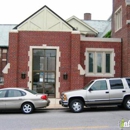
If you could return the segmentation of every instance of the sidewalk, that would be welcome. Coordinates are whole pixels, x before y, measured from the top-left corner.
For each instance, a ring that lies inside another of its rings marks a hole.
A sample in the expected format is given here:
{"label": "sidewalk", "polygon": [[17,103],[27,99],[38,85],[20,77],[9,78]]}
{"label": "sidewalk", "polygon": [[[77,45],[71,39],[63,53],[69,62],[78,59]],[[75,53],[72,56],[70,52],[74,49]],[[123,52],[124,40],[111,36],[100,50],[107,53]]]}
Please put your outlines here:
{"label": "sidewalk", "polygon": [[63,106],[59,104],[59,100],[61,99],[52,98],[48,99],[50,100],[50,105],[46,108],[49,109],[59,109],[64,108],[66,107],[61,107]]}

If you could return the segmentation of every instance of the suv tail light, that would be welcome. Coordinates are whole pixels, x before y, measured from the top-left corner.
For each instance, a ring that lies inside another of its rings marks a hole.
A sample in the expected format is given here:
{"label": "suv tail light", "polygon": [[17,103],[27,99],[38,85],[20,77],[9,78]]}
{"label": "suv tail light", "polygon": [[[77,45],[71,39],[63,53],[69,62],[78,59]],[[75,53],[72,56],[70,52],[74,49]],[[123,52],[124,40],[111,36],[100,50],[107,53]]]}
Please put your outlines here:
{"label": "suv tail light", "polygon": [[42,94],[41,99],[46,100],[48,99],[48,96],[47,95],[43,95]]}

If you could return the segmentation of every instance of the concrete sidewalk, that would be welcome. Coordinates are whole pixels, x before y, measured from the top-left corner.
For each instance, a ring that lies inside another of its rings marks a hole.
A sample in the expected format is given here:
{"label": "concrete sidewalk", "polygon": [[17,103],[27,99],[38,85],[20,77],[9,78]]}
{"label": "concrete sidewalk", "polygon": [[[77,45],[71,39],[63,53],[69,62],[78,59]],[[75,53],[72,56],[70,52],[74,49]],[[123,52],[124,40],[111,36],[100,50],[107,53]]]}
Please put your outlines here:
{"label": "concrete sidewalk", "polygon": [[52,98],[48,99],[50,100],[50,105],[47,107],[45,108],[50,109],[59,109],[64,108],[66,107],[61,107],[63,106],[59,104],[59,100],[61,99]]}

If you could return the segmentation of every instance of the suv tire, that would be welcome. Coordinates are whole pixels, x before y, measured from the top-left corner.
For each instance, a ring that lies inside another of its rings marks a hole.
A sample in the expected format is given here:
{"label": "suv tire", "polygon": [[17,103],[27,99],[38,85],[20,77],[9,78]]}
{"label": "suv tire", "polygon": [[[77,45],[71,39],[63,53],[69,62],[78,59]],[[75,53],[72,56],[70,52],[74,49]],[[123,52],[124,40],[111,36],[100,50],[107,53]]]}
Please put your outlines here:
{"label": "suv tire", "polygon": [[127,97],[124,101],[124,105],[125,109],[130,110],[130,97]]}
{"label": "suv tire", "polygon": [[82,111],[84,106],[82,100],[78,99],[75,99],[71,100],[71,101],[69,105],[69,107],[71,110],[72,111],[76,113],[77,113]]}

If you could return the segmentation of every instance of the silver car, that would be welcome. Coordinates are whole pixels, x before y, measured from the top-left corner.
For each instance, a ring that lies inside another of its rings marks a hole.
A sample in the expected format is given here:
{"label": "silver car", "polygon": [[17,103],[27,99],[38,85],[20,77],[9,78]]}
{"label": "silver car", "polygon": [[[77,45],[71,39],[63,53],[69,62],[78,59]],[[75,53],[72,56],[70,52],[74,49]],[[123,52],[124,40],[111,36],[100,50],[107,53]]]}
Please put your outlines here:
{"label": "silver car", "polygon": [[39,108],[43,108],[49,106],[50,102],[50,100],[49,100],[47,95],[45,94],[39,94],[33,91],[28,89],[16,88],[2,88],[4,89],[0,89],[0,109],[21,109],[23,113],[28,114],[32,113],[35,109]]}

